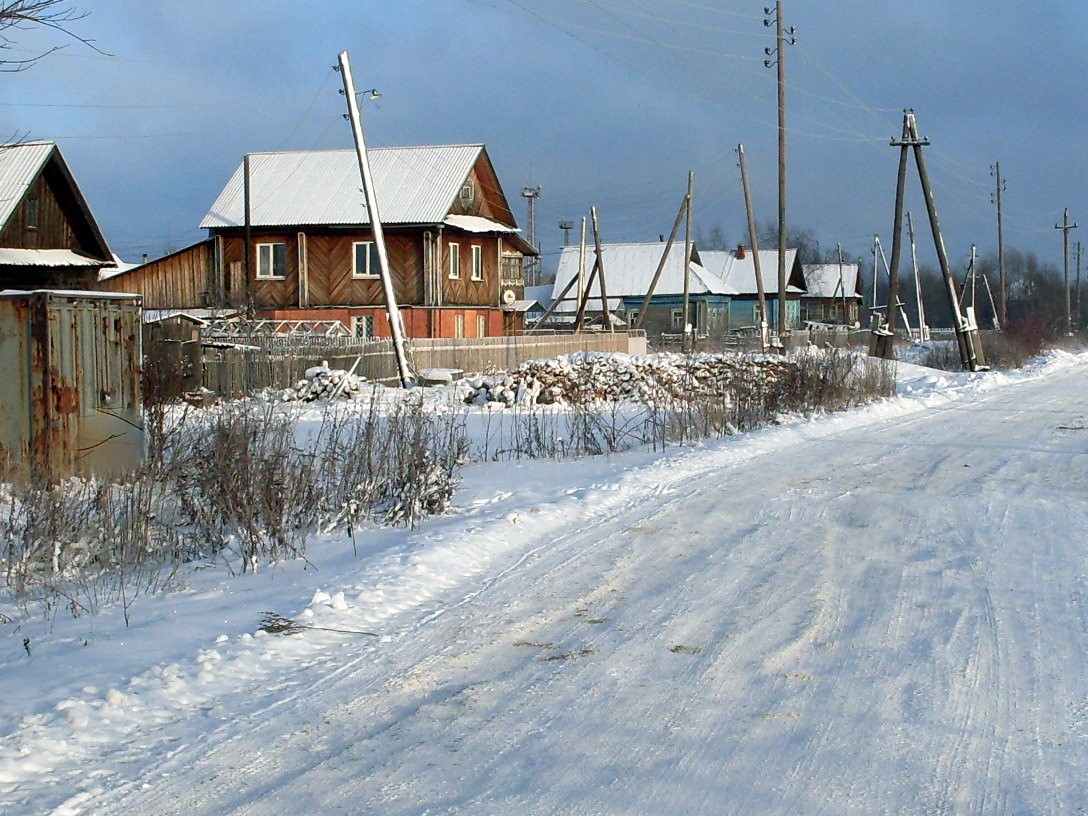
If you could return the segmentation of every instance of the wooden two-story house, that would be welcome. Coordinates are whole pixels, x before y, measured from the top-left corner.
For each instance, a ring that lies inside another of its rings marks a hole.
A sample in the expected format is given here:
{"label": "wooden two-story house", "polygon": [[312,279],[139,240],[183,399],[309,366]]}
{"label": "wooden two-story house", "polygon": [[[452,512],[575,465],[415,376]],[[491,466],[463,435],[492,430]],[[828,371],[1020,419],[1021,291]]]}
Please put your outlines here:
{"label": "wooden two-story house", "polygon": [[[359,336],[389,337],[378,256],[361,187],[361,176],[355,150],[252,153],[236,170],[200,224],[210,232],[209,240],[109,280],[109,289],[141,292],[148,308],[246,306],[259,318],[288,321],[338,320]],[[518,227],[483,144],[370,149],[368,153],[395,292],[408,337],[484,337],[513,333],[523,328],[523,259],[537,252],[519,234]]]}

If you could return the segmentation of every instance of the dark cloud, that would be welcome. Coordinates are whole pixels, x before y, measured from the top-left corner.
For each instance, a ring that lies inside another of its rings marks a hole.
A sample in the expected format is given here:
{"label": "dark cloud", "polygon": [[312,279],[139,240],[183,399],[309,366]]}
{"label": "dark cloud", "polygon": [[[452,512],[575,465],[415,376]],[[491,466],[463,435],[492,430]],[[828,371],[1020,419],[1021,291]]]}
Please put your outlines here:
{"label": "dark cloud", "polygon": [[[363,107],[368,137],[374,145],[486,141],[516,212],[523,214],[522,185],[541,185],[537,231],[547,253],[561,244],[560,219],[578,220],[595,203],[607,240],[653,240],[671,226],[690,169],[696,172],[696,219],[703,232],[720,223],[731,240],[743,240],[745,222],[734,148],[745,143],[761,222],[775,216],[776,120],[774,72],[763,68],[763,48],[773,43],[759,3],[698,0],[370,0],[150,3],[139,0],[82,3],[90,13],[78,30],[116,57],[106,58],[75,44],[23,73],[4,76],[4,131],[59,140],[111,243],[127,258],[160,253],[201,237],[196,225],[245,151],[350,146],[334,65],[338,51],[349,50],[358,87],[380,87],[383,99]],[[1059,260],[1060,236],[1052,227],[1066,205],[1078,217],[1086,168],[1080,137],[1086,6],[1068,1],[1043,10],[1017,1],[793,2],[784,4],[799,41],[787,51],[791,223],[815,229],[825,247],[841,240],[854,254],[866,254],[874,232],[890,238],[897,155],[887,140],[899,133],[903,106],[915,107],[925,136],[950,253],[961,260],[974,242],[986,251],[996,243],[989,168],[998,159],[1007,178],[1009,244]],[[25,32],[16,47],[30,50],[54,42],[49,32]],[[913,177],[909,207],[922,214]]]}

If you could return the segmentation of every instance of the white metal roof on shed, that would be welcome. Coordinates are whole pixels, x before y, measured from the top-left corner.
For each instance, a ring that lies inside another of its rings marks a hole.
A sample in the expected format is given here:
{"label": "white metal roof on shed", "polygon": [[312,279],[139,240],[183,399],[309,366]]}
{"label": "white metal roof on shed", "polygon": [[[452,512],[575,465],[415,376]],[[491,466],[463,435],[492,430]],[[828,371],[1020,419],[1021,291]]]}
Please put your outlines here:
{"label": "white metal roof on shed", "polygon": [[857,264],[842,264],[840,278],[840,264],[836,263],[829,264],[805,264],[803,268],[807,287],[807,297],[829,298],[842,297],[844,292],[847,298],[857,297],[861,295],[859,283],[859,268]]}
{"label": "white metal roof on shed", "polygon": [[499,232],[504,233],[517,233],[518,229],[484,217],[471,215],[451,214],[444,219],[445,224],[462,230],[466,232],[477,233]]}
{"label": "white metal roof on shed", "polygon": [[[640,297],[646,295],[665,248],[665,243],[612,243],[602,245],[605,274],[605,286],[609,297]],[[673,245],[655,290],[655,295],[673,295],[682,294],[684,286],[683,244]],[[735,290],[693,259],[690,266],[689,292],[693,294],[736,294]],[[552,293],[553,298],[557,298],[569,282],[579,274],[579,247],[563,247]],[[594,264],[594,252],[591,246],[586,252],[585,271],[587,280]],[[600,298],[600,279],[598,275],[591,290],[591,295]]]}
{"label": "white metal roof on shed", "polygon": [[81,254],[71,250],[63,249],[44,249],[0,248],[0,266],[20,266],[43,267],[102,267],[102,261]]}
{"label": "white metal roof on shed", "polygon": [[[356,225],[369,223],[356,152],[348,150],[259,153],[250,154],[250,184],[251,224],[258,227],[308,225]],[[442,224],[484,147],[480,144],[368,149],[380,217],[384,224]],[[206,228],[245,226],[243,177],[244,165],[239,166],[199,226]]]}
{"label": "white metal roof on shed", "polygon": [[[702,264],[715,275],[720,277],[736,294],[747,295],[754,295],[758,292],[753,254],[751,250],[746,251],[744,259],[738,258],[733,250],[708,250],[700,253]],[[778,266],[778,250],[760,250],[759,255],[761,275],[765,294],[777,296],[778,290],[777,270]],[[797,249],[786,249],[786,259],[787,276],[792,269],[796,258]],[[804,291],[794,285],[787,285],[787,292],[798,293]]]}
{"label": "white metal roof on shed", "polygon": [[31,142],[0,147],[0,226],[5,225],[29,188],[56,146],[54,142]]}

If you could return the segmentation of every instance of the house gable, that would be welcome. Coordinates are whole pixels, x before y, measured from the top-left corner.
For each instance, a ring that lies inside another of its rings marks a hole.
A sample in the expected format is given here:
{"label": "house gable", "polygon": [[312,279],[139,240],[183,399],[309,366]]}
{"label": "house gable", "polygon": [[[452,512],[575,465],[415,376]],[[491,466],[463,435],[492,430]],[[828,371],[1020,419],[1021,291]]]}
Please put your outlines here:
{"label": "house gable", "polygon": [[0,247],[15,249],[48,250],[70,250],[108,265],[113,263],[112,255],[83,196],[56,145],[51,143],[31,143],[0,148],[0,194],[7,206],[0,213],[3,219],[0,229]]}

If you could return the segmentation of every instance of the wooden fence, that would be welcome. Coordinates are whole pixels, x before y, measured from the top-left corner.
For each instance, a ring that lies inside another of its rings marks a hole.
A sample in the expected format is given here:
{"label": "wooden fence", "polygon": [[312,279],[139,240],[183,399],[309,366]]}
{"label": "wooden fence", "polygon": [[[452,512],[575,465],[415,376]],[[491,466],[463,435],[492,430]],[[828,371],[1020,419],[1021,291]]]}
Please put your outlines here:
{"label": "wooden fence", "polygon": [[[399,383],[392,342],[388,340],[360,342],[352,338],[291,338],[277,337],[265,343],[260,339],[249,339],[246,346],[205,349],[203,387],[223,397],[236,397],[269,388],[287,388],[302,379],[307,369],[327,361],[330,368],[349,370],[356,365],[355,372],[369,381],[392,385]],[[581,351],[645,353],[645,334],[632,332],[615,334],[537,335],[471,339],[414,339],[409,342],[412,369],[417,372],[427,369],[456,369],[467,372],[510,369],[529,359],[543,359]]]}

